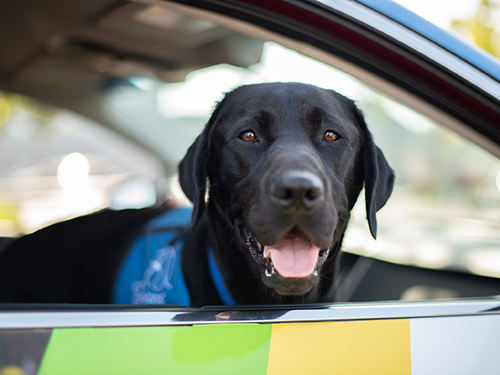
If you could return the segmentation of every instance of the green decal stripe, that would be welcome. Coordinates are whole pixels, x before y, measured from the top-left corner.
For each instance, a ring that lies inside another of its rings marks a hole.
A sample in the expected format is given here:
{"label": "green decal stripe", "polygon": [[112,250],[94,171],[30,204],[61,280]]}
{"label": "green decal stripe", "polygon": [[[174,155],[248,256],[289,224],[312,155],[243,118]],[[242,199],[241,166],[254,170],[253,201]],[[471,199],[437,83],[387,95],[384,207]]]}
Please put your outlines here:
{"label": "green decal stripe", "polygon": [[260,375],[267,373],[267,368],[272,326],[255,324],[214,324],[189,326],[108,328],[74,328],[54,329],[38,375],[77,375],[81,374],[106,375],[115,373],[120,375],[153,374],[187,374],[191,375],[212,373],[216,374],[227,373]]}

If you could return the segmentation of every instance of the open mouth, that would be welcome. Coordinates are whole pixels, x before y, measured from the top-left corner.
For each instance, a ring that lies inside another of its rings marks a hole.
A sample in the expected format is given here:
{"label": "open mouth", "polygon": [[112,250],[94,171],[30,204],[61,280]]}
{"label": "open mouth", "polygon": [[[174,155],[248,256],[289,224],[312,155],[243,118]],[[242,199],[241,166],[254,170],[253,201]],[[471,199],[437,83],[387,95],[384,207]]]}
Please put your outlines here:
{"label": "open mouth", "polygon": [[271,245],[265,246],[261,245],[250,233],[247,233],[247,239],[246,243],[251,254],[255,261],[265,267],[264,273],[266,277],[270,278],[277,273],[280,277],[291,279],[297,279],[306,278],[312,275],[317,276],[317,270],[326,260],[329,254],[330,248],[321,249],[312,242],[298,227],[294,227],[275,243]]}

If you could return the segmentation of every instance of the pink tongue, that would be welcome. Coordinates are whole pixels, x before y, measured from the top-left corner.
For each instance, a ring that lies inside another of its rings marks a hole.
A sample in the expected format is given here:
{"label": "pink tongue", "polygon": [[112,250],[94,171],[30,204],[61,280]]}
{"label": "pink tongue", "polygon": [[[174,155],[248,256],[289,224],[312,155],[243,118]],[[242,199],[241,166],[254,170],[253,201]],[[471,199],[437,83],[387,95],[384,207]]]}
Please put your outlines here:
{"label": "pink tongue", "polygon": [[315,269],[318,260],[319,248],[311,243],[308,239],[301,237],[297,237],[293,238],[285,238],[270,246],[266,246],[264,252],[264,258],[271,258],[276,270],[282,277],[291,278],[303,278],[309,276]]}

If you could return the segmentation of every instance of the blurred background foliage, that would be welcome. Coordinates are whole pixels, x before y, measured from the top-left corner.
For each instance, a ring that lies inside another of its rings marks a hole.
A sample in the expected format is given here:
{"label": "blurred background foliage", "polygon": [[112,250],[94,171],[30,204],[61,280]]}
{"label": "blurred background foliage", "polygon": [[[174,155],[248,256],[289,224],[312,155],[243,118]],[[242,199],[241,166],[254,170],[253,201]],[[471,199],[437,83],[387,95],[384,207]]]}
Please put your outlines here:
{"label": "blurred background foliage", "polygon": [[486,51],[497,57],[500,57],[500,0],[480,0],[473,15],[467,18],[452,20],[451,29]]}
{"label": "blurred background foliage", "polygon": [[26,96],[12,93],[2,92],[0,90],[0,128],[4,127],[3,126],[13,113],[18,109],[28,112],[36,123],[42,126],[50,125],[55,115],[58,110],[54,107],[37,100],[31,99]]}

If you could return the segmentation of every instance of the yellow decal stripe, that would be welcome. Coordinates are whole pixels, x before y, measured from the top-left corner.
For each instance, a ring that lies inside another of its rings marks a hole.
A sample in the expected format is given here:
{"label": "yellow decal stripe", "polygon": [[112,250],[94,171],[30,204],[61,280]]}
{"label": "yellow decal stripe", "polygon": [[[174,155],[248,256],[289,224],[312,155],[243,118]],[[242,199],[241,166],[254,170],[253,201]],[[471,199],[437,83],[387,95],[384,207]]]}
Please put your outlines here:
{"label": "yellow decal stripe", "polygon": [[352,321],[320,323],[286,324],[274,324],[272,330],[271,343],[267,375],[324,374],[374,375],[379,374],[387,375],[394,374],[400,375],[411,374],[410,324],[408,319],[396,319],[394,320]]}

